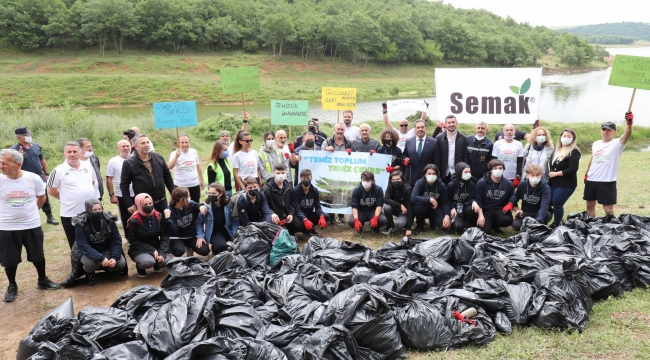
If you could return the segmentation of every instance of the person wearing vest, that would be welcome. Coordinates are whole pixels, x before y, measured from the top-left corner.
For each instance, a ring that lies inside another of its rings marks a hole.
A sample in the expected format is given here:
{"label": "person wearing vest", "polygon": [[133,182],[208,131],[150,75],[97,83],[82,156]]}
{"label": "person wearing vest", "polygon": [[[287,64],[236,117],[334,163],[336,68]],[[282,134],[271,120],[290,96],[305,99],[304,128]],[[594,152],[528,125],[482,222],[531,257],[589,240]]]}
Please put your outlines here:
{"label": "person wearing vest", "polygon": [[282,151],[276,147],[275,134],[271,131],[264,132],[264,142],[258,154],[259,158],[259,162],[258,162],[261,175],[265,184],[274,179],[273,170],[276,164],[285,164],[288,168],[288,159],[285,159]]}
{"label": "person wearing vest", "polygon": [[212,153],[203,175],[205,183],[211,184],[216,182],[224,186],[225,192],[229,198],[235,188],[235,181],[232,166],[228,156],[230,155],[226,144],[221,141],[216,141],[213,147]]}

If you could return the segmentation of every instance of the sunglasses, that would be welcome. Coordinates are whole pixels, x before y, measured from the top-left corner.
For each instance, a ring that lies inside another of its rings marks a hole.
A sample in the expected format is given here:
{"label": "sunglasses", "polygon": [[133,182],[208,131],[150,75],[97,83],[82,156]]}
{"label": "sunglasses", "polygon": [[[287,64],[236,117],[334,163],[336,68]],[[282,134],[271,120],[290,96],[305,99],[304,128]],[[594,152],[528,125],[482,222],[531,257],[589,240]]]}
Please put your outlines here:
{"label": "sunglasses", "polygon": [[239,140],[247,143],[252,143],[253,141],[253,139],[248,139],[250,140]]}
{"label": "sunglasses", "polygon": [[408,127],[408,124],[400,124],[399,127]]}
{"label": "sunglasses", "polygon": [[606,128],[604,127],[600,129],[603,131],[614,131],[612,129]]}

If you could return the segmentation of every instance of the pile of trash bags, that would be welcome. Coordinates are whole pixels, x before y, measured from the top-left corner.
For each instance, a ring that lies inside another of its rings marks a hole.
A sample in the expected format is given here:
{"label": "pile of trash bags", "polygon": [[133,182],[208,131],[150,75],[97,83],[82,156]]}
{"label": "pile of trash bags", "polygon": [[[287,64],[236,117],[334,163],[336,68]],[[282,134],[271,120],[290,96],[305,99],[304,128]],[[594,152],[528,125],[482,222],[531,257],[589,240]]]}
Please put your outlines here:
{"label": "pile of trash bags", "polygon": [[86,307],[74,316],[70,299],[39,321],[29,335],[20,342],[17,359],[136,359],[140,360],[215,359],[393,359],[405,357],[407,348],[422,350],[454,349],[473,344],[485,344],[493,340],[497,332],[510,334],[514,326],[535,326],[546,329],[585,330],[594,301],[621,294],[625,290],[650,284],[650,219],[633,215],[593,218],[582,213],[570,215],[563,225],[554,229],[526,217],[520,234],[504,239],[485,234],[478,228],[469,229],[459,237],[444,236],[432,239],[406,238],[399,243],[389,242],[375,251],[362,244],[312,236],[299,254],[286,255],[270,267],[271,244],[279,230],[275,225],[256,223],[239,229],[234,238],[234,250],[220,253],[206,262],[194,257],[172,259],[167,265],[168,274],[159,287],[147,285],[138,286],[120,295],[109,308]]}

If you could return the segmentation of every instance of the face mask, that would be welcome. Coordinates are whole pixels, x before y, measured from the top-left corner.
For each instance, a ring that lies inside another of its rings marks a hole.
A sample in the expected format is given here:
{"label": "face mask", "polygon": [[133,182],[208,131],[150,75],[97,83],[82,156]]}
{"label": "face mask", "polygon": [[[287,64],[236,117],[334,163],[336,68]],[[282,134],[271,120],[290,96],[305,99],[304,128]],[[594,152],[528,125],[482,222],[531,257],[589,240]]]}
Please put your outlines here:
{"label": "face mask", "polygon": [[28,143],[31,143],[32,141],[32,136],[25,136],[24,141]]}
{"label": "face mask", "polygon": [[315,144],[315,141],[313,140],[309,140],[305,142],[305,146],[308,148],[313,148]]}
{"label": "face mask", "polygon": [[402,184],[402,182],[400,181],[394,181],[396,182],[391,182],[392,186],[396,187],[400,187]]}
{"label": "face mask", "polygon": [[154,206],[152,205],[147,205],[149,206],[144,206],[142,207],[142,211],[148,214],[152,213],[154,209]]}
{"label": "face mask", "polygon": [[88,158],[92,157],[93,153],[92,151],[85,151],[84,153],[84,157]]}
{"label": "face mask", "polygon": [[546,136],[537,136],[536,139],[537,143],[545,143],[546,141]]}
{"label": "face mask", "polygon": [[209,195],[208,197],[210,202],[218,202],[219,200],[219,196],[215,195]]}
{"label": "face mask", "polygon": [[287,176],[286,174],[279,174],[275,175],[275,180],[278,182],[284,182],[286,180]]}
{"label": "face mask", "polygon": [[103,212],[101,211],[97,212],[91,212],[90,217],[92,219],[97,219],[101,218]]}
{"label": "face mask", "polygon": [[248,190],[248,195],[251,197],[256,197],[257,195],[257,189],[251,189],[253,190]]}
{"label": "face mask", "polygon": [[492,175],[496,178],[501,178],[503,174],[503,170],[499,170],[501,169],[497,170],[492,170]]}
{"label": "face mask", "polygon": [[267,140],[266,143],[268,149],[273,149],[275,147],[276,141],[274,140]]}
{"label": "face mask", "polygon": [[307,187],[311,184],[311,180],[301,180],[301,184],[305,187]]}
{"label": "face mask", "polygon": [[567,146],[571,144],[573,142],[573,138],[563,137],[561,138],[561,142],[563,146]]}
{"label": "face mask", "polygon": [[310,127],[309,126],[308,131],[315,134],[317,133],[317,129],[314,127]]}
{"label": "face mask", "polygon": [[508,140],[513,140],[514,138],[513,134],[512,136],[505,136],[504,134],[504,138]]}
{"label": "face mask", "polygon": [[434,183],[437,179],[437,175],[426,175],[426,181],[430,183]]}
{"label": "face mask", "polygon": [[484,139],[486,137],[483,135],[475,135],[475,139],[480,141]]}
{"label": "face mask", "polygon": [[383,140],[383,144],[387,146],[392,146],[393,144],[393,140],[391,139],[389,140]]}
{"label": "face mask", "polygon": [[362,181],[362,186],[367,190],[371,188],[372,184],[372,182],[368,181]]}
{"label": "face mask", "polygon": [[528,178],[529,182],[533,185],[536,185],[540,183],[541,181],[541,177],[530,177]]}
{"label": "face mask", "polygon": [[470,179],[471,177],[471,173],[463,173],[461,177],[462,179],[462,180],[466,181]]}
{"label": "face mask", "polygon": [[229,153],[226,149],[225,151],[222,151],[221,156],[222,159],[224,159],[228,157]]}

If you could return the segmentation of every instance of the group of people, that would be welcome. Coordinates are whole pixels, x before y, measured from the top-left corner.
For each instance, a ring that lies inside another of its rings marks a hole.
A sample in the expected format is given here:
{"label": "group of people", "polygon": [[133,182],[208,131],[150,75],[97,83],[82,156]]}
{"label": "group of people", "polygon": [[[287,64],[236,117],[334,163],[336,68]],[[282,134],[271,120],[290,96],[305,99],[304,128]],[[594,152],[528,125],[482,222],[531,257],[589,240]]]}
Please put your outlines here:
{"label": "group of people", "polygon": [[[375,183],[375,174],[363,171],[350,199],[352,214],[346,221],[359,233],[368,222],[372,231],[390,234],[400,228],[408,236],[421,234],[427,219],[431,228],[460,230],[477,226],[487,233],[511,226],[518,231],[525,216],[557,227],[564,216],[563,206],[575,190],[580,157],[576,133],[570,129],[563,130],[554,146],[549,130],[536,123],[531,134],[517,132],[514,125],[506,125],[493,141],[486,138],[488,123],[476,123],[474,134],[467,136],[457,131],[457,120],[453,115],[440,122],[431,136],[427,135],[426,111],[411,127],[406,119],[400,120],[397,129],[389,122],[385,103],[382,107],[386,127],[377,139],[372,138],[369,124],[353,125],[353,111],[343,112],[343,123],[336,124],[331,138],[320,131],[317,118],[309,121],[305,133],[288,143],[286,131],[265,132],[260,152],[253,150],[253,139],[247,130],[248,116],[244,113],[242,127],[231,143],[231,134],[224,129],[214,145],[207,165],[202,169],[197,151],[191,147],[190,136],[180,135],[177,149],[171,152],[168,161],[155,151],[149,138],[135,127],[123,132],[123,139],[117,143],[117,155],[107,163],[105,188],[98,158],[89,139],[83,138],[64,144],[64,162],[49,172],[41,151],[27,128],[15,129],[18,145],[0,151],[0,260],[10,282],[4,301],[14,301],[17,293],[16,273],[22,247],[26,247],[28,260],[38,269],[38,289],[54,289],[71,286],[84,273],[89,286],[96,283],[95,272],[100,269],[124,275],[129,274],[116,217],[103,209],[102,201],[106,187],[110,202],[117,205],[130,260],[134,262],[139,276],[147,276],[147,269],[160,272],[171,256],[216,254],[225,250],[238,227],[254,222],[270,222],[284,227],[291,233],[316,234],[316,225],[322,229],[338,220],[346,223],[344,215],[326,214],[321,207],[319,191],[312,183],[312,171],[299,168],[303,152],[312,150],[377,153],[390,155],[392,160],[386,169],[390,181],[385,191]],[[606,214],[612,214],[616,201],[616,179],[619,157],[632,131],[633,115],[627,112],[624,134],[618,139],[616,123],[608,122],[601,125],[602,139],[594,143],[589,168],[584,178],[588,214],[594,217],[596,203],[602,204]],[[38,209],[45,211],[48,224],[59,225],[51,212],[48,195],[60,200],[60,220],[71,251],[73,271],[60,286],[46,277],[42,230]]]}

